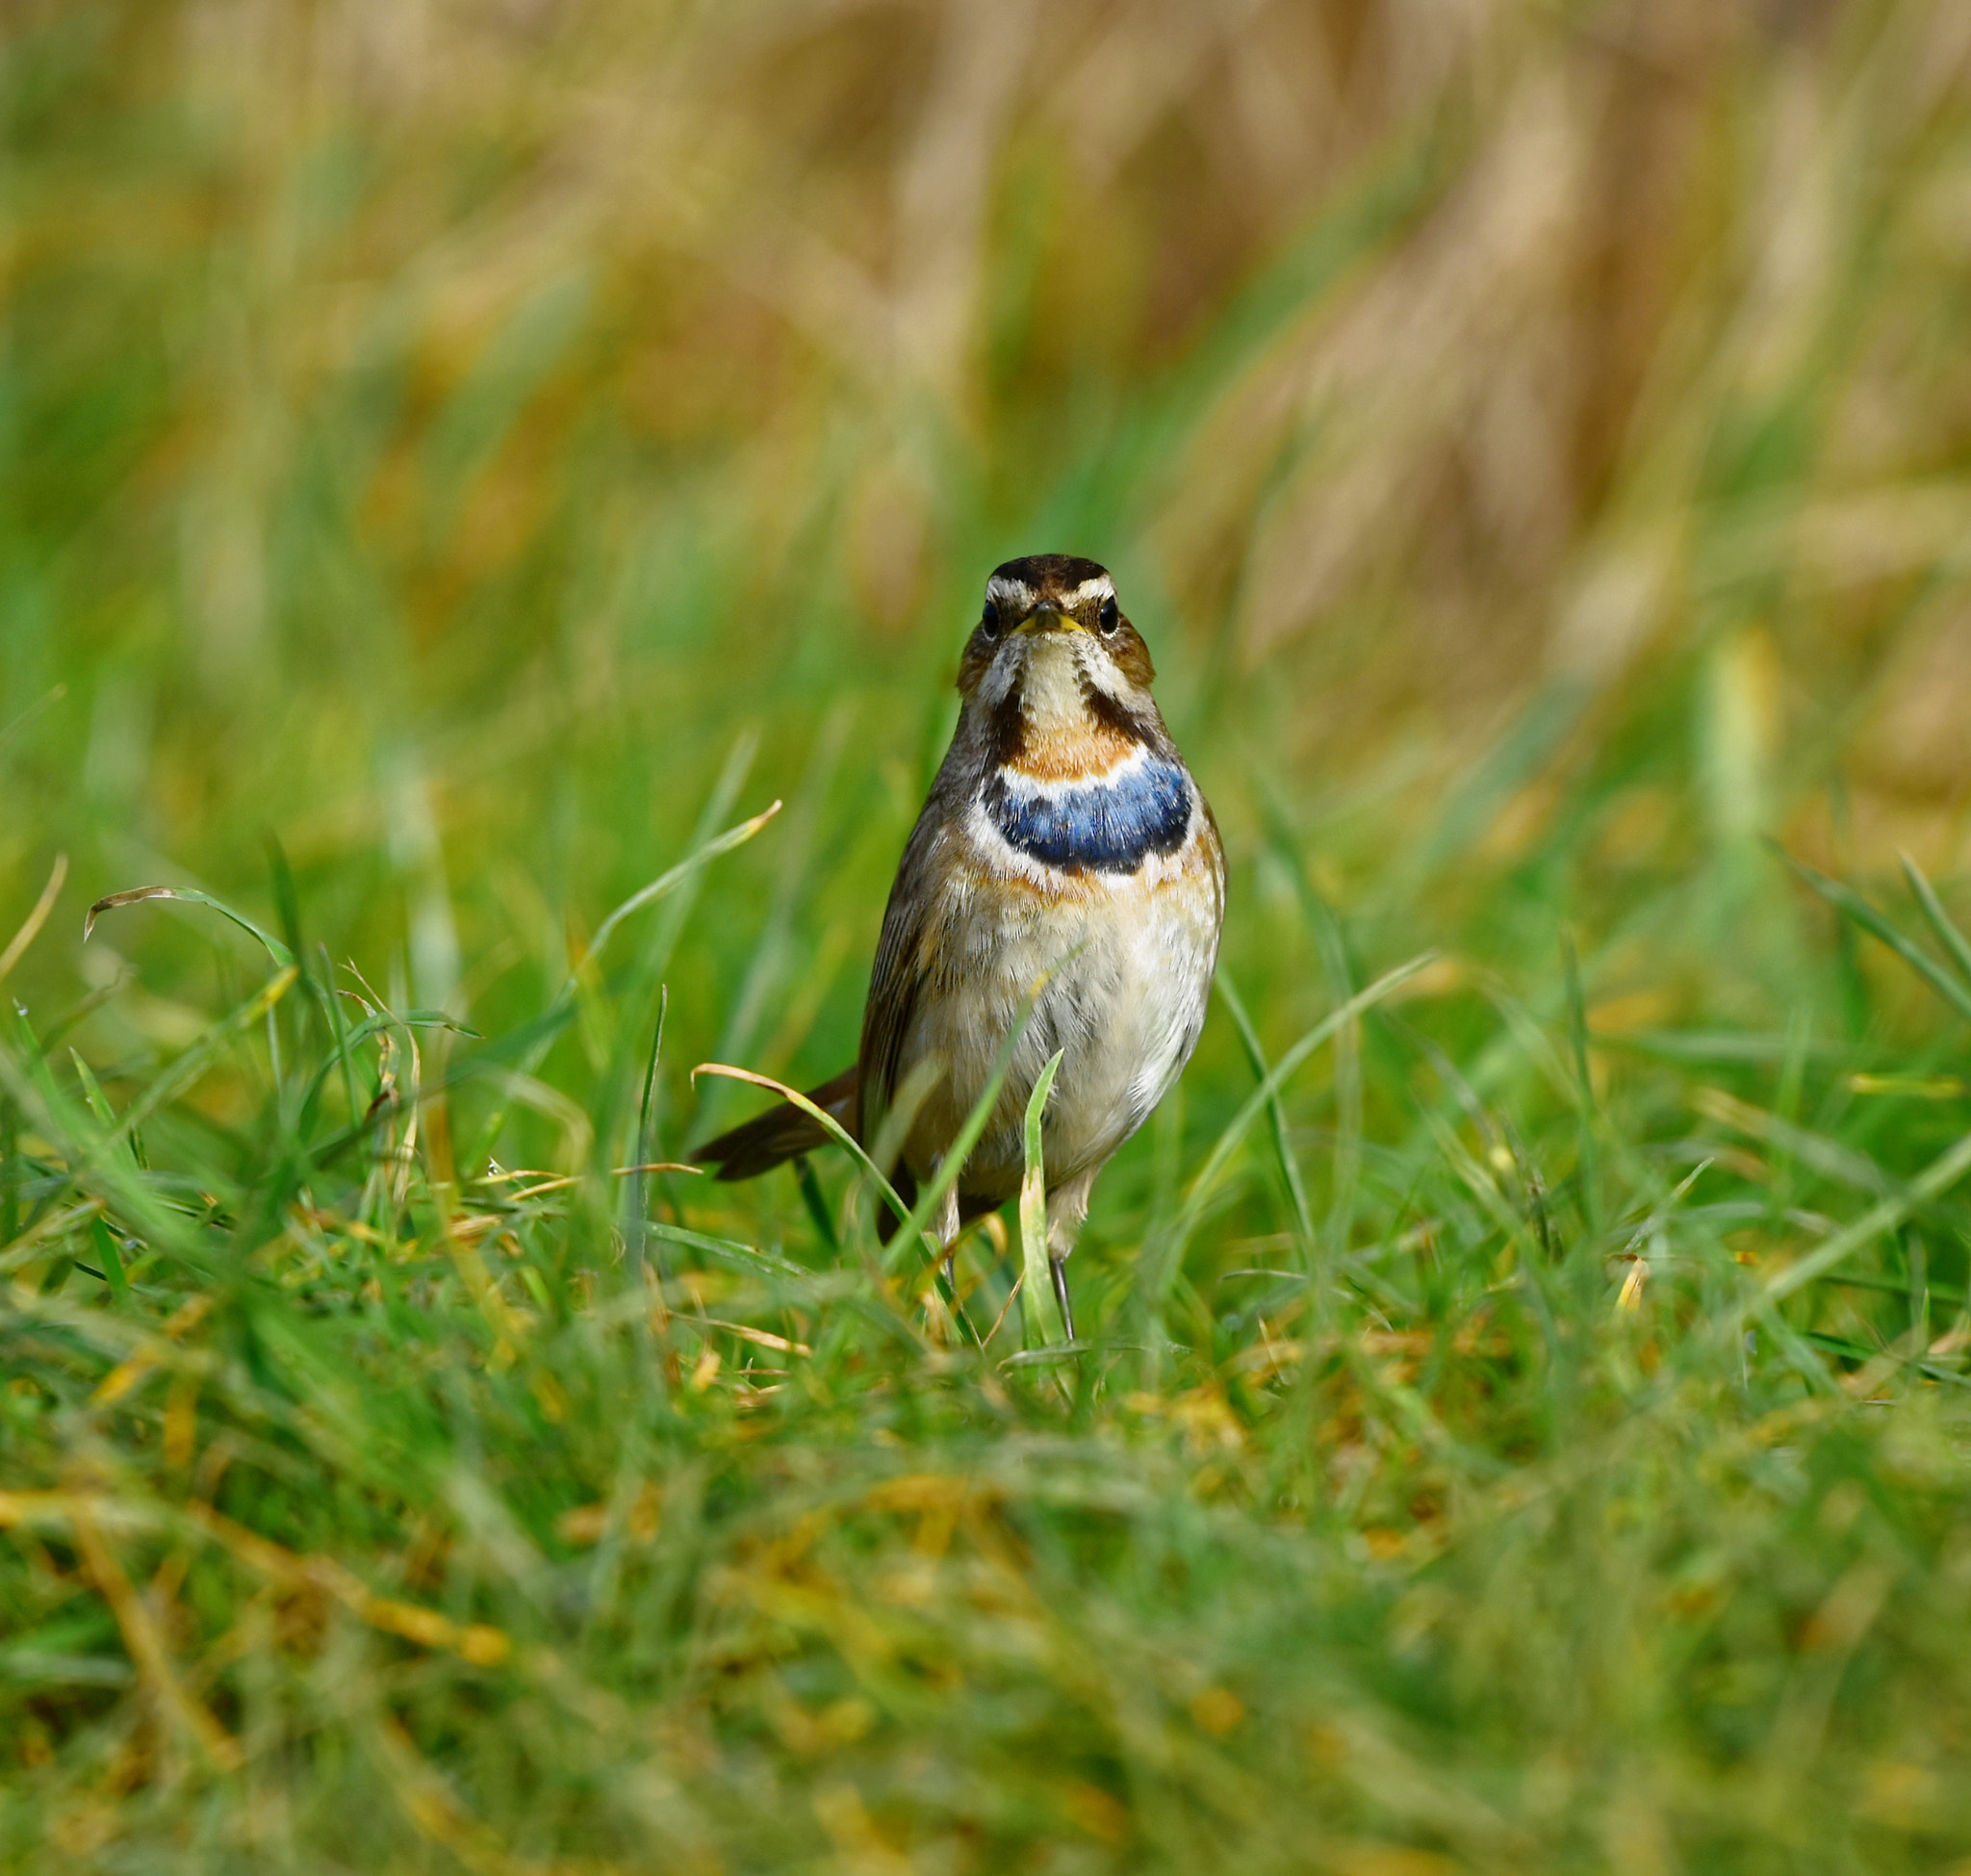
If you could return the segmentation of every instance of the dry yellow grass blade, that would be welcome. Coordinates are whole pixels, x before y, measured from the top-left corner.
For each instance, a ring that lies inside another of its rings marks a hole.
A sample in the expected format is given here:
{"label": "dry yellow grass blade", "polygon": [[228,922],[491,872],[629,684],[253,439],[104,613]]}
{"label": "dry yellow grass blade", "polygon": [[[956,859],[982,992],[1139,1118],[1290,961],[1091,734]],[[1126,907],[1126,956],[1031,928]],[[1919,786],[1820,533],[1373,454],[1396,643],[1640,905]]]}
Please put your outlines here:
{"label": "dry yellow grass blade", "polygon": [[187,1506],[188,1518],[232,1555],[270,1580],[292,1588],[311,1588],[331,1596],[371,1626],[431,1649],[450,1651],[476,1665],[495,1665],[511,1654],[510,1640],[501,1631],[484,1624],[457,1624],[434,1610],[375,1593],[344,1566],[327,1557],[296,1555],[204,1505]]}
{"label": "dry yellow grass blade", "polygon": [[[91,1398],[94,1404],[105,1407],[123,1399],[170,1355],[162,1343],[155,1343],[125,1359],[113,1369],[98,1385]],[[190,1298],[176,1309],[161,1327],[163,1342],[176,1342],[204,1319],[214,1305],[212,1297],[201,1294]]]}
{"label": "dry yellow grass blade", "polygon": [[36,905],[4,951],[0,951],[0,982],[4,980],[37,937],[52,910],[66,876],[68,864],[66,854],[58,854],[49,878]]}
{"label": "dry yellow grass blade", "polygon": [[100,1531],[87,1498],[73,1497],[67,1502],[67,1521],[92,1581],[114,1613],[132,1659],[164,1717],[193,1739],[207,1759],[221,1771],[237,1770],[243,1762],[242,1749],[210,1711],[184,1687],[154,1620]]}
{"label": "dry yellow grass blade", "polygon": [[187,1527],[203,1534],[258,1574],[288,1590],[306,1590],[331,1597],[370,1626],[427,1648],[454,1653],[475,1665],[494,1666],[511,1655],[511,1640],[499,1629],[479,1624],[460,1624],[427,1607],[373,1592],[345,1566],[328,1557],[298,1555],[199,1503],[174,1508],[130,1504],[106,1494],[62,1490],[0,1492],[0,1529],[69,1529],[84,1552],[95,1582],[124,1626],[134,1658],[154,1678],[161,1695],[218,1758],[224,1754],[216,1721],[210,1734],[171,1674],[160,1638],[105,1542],[104,1531],[141,1532]]}

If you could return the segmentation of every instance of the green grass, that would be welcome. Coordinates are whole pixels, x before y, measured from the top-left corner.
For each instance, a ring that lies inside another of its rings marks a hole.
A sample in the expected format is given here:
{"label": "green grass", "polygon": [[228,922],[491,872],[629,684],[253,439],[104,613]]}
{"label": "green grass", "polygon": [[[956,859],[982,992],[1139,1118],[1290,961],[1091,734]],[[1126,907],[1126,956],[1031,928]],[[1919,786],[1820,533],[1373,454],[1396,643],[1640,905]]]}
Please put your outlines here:
{"label": "green grass", "polygon": [[[745,1195],[611,1171],[653,1151],[644,973],[584,964],[530,1022],[490,1039],[346,991],[339,1000],[294,904],[292,929],[228,960],[263,985],[162,1073],[94,1075],[25,1019],[6,1049],[7,1673],[10,1852],[220,1864],[772,1867],[821,1860],[1369,1868],[1639,1866],[1673,1843],[1699,1867],[1923,1867],[1962,1837],[1965,1367],[1960,1055],[1793,1032],[1658,1033],[1608,1049],[1581,1028],[1558,956],[1551,1010],[1419,976],[1327,1032],[1327,1092],[1241,1073],[1224,1041],[1113,1177],[1077,1273],[1096,1352],[1017,1357],[1017,1318],[980,1351],[953,1333],[922,1266],[880,1252],[858,1192],[832,1167],[814,1221],[786,1178]],[[973,1320],[998,1317],[1016,1261],[974,1236],[960,1266]],[[528,1074],[571,1035],[605,1052],[577,1104]],[[570,1150],[511,1165],[530,1101]],[[249,1109],[219,1118],[199,1104],[215,1079]]]}
{"label": "green grass", "polygon": [[[1965,870],[1963,188],[1971,133],[1947,5],[1751,19],[1714,42],[1634,47],[1573,13],[1509,9],[1428,73],[1374,53],[1413,16],[1374,5],[1329,47],[1352,111],[1314,148],[1210,59],[1165,66],[1162,14],[1114,13],[1158,96],[1131,118],[1084,67],[1099,20],[1036,14],[1028,89],[981,107],[927,7],[826,21],[601,5],[389,31],[381,14],[232,13],[89,4],[28,16],[4,52],[10,281],[0,400],[0,1860],[82,1870],[709,1870],[1933,1871],[1971,1858],[1971,876]],[[1018,1208],[960,1250],[967,1337],[841,1153],[739,1189],[660,1169],[763,1096],[693,1067],[723,1063],[805,1087],[847,1063],[889,874],[952,722],[951,665],[993,561],[1054,547],[1107,559],[1160,663],[1159,696],[1225,827],[1232,880],[1220,993],[1185,1080],[1105,1175],[1071,1272],[1087,1354],[1062,1354],[1021,1308]],[[1292,84],[1313,56],[1280,7],[1247,22]]]}

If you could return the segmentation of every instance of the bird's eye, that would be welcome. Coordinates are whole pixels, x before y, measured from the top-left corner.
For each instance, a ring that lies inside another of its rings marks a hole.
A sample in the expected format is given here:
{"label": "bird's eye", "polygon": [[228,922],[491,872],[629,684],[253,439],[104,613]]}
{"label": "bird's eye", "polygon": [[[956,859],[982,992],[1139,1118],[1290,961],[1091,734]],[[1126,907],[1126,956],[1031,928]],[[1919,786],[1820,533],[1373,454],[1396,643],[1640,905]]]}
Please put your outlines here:
{"label": "bird's eye", "polygon": [[1000,633],[1000,615],[998,606],[993,601],[987,600],[985,604],[980,623],[980,627],[987,639],[995,639]]}
{"label": "bird's eye", "polygon": [[1115,599],[1112,596],[1103,602],[1098,614],[1098,623],[1101,632],[1106,635],[1113,634],[1118,628],[1120,621],[1119,607]]}

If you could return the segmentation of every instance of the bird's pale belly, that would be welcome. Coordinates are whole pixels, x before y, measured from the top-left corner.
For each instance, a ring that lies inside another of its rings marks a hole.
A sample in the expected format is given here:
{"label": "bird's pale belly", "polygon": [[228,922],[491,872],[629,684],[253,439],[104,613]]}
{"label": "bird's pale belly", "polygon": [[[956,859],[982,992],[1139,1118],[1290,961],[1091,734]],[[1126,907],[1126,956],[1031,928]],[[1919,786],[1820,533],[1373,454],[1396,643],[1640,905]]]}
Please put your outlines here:
{"label": "bird's pale belly", "polygon": [[1004,888],[962,866],[946,875],[926,938],[926,969],[899,1066],[898,1086],[934,1051],[945,1061],[948,1072],[920,1108],[906,1146],[905,1160],[922,1180],[986,1088],[1001,1046],[1035,986],[1043,984],[986,1129],[969,1159],[960,1189],[996,1201],[1016,1192],[1022,1169],[1021,1126],[1026,1103],[1048,1058],[1065,1050],[1043,1123],[1043,1144],[1050,1188],[1104,1162],[1142,1122],[1189,1058],[1201,1027],[1216,955],[1218,887],[1209,861],[1194,843],[1185,861],[1130,878],[1065,881],[1058,890]]}

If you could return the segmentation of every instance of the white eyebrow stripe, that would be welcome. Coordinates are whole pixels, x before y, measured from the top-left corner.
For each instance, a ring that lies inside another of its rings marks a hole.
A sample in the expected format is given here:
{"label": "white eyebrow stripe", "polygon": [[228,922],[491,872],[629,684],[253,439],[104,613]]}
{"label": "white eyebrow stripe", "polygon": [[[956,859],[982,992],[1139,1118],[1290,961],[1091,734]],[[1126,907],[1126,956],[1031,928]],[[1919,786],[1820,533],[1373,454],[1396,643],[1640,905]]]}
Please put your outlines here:
{"label": "white eyebrow stripe", "polygon": [[[1036,589],[1022,579],[994,576],[987,580],[986,597],[995,603],[1008,604],[1024,610],[1031,610],[1038,602],[1039,596]],[[1113,578],[1105,574],[1088,578],[1061,598],[1059,603],[1064,610],[1073,610],[1094,600],[1106,600],[1114,598]]]}

